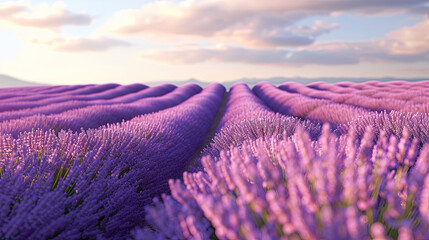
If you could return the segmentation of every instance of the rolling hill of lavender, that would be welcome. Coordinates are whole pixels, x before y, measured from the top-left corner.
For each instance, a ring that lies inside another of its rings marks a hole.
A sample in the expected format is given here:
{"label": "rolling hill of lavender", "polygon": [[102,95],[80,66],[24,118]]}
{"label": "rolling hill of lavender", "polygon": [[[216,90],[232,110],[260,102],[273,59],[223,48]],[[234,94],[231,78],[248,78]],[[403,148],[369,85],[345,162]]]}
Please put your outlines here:
{"label": "rolling hill of lavender", "polygon": [[429,81],[408,82],[404,81],[379,82],[371,81],[362,83],[344,82],[333,83],[317,82],[306,85],[290,81],[277,85],[262,81],[251,87],[241,81],[227,89],[221,84],[213,83],[203,88],[193,82],[179,86],[164,84],[150,87],[142,84],[120,85],[116,84],[59,86],[42,86],[0,89],[0,239],[291,239],[429,239]]}

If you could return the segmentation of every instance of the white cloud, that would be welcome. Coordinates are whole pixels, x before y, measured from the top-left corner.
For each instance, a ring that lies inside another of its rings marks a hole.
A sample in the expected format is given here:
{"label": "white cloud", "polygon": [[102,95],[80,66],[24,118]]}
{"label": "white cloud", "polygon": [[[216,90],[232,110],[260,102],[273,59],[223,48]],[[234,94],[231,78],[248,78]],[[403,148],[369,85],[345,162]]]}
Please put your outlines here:
{"label": "white cloud", "polygon": [[5,3],[0,3],[0,19],[2,18],[6,18],[10,16],[21,12],[27,10],[27,8],[24,4],[17,2],[7,2]]}
{"label": "white cloud", "polygon": [[200,38],[209,38],[221,43],[237,43],[243,46],[256,47],[304,46],[312,44],[317,37],[327,33],[339,26],[332,24],[328,24],[321,22],[317,22],[312,26],[294,26],[298,21],[310,16],[337,14],[343,12],[350,12],[369,15],[380,14],[391,14],[401,12],[414,12],[418,7],[423,7],[427,0],[361,0],[357,1],[341,0],[323,0],[315,1],[305,0],[295,1],[273,0],[268,1],[252,0],[211,0],[197,1],[188,0],[177,3],[166,1],[156,1],[144,5],[139,9],[130,9],[117,12],[108,22],[105,28],[112,32],[127,35],[134,34],[153,35],[158,36],[162,35],[195,37]]}
{"label": "white cloud", "polygon": [[131,44],[127,42],[106,37],[99,37],[77,38],[65,38],[59,37],[54,39],[46,40],[34,40],[31,42],[39,44],[44,44],[50,47],[54,50],[58,51],[71,52],[97,52],[106,51],[112,48],[119,47],[127,47],[131,45]]}
{"label": "white cloud", "polygon": [[[44,3],[33,5],[23,2],[16,2],[0,3],[0,23],[5,26],[13,26],[12,29],[16,31],[19,39],[27,43],[41,44],[48,46],[51,50],[63,52],[99,52],[106,51],[113,48],[131,46],[128,42],[104,36],[77,37],[71,38],[66,36],[60,31],[63,26],[78,26],[89,25],[92,21],[91,17],[87,14],[83,13],[76,13],[70,12],[64,2],[59,1],[52,4]],[[43,29],[56,30],[54,31],[43,31]]]}
{"label": "white cloud", "polygon": [[64,26],[69,25],[79,26],[88,25],[92,22],[92,18],[88,15],[84,13],[73,13],[67,10],[66,9],[66,5],[62,2],[57,2],[51,5],[44,3],[33,6],[19,2],[0,3],[0,22],[6,23],[12,25],[24,27],[30,27],[57,30]]}
{"label": "white cloud", "polygon": [[321,35],[326,34],[338,27],[338,24],[329,24],[321,21],[317,21],[311,26],[301,26],[281,27],[274,25],[272,28],[270,23],[261,21],[259,24],[250,24],[250,26],[238,27],[235,29],[229,29],[215,33],[215,40],[222,42],[236,44],[241,44],[239,45],[255,48],[265,48],[288,47],[306,46],[314,43],[317,37]]}
{"label": "white cloud", "polygon": [[[397,30],[387,34],[385,38],[365,41],[315,43],[311,45],[294,49],[274,48],[259,49],[240,47],[230,47],[223,45],[217,48],[185,48],[169,50],[161,50],[145,52],[142,57],[160,61],[184,64],[196,63],[205,61],[226,62],[237,62],[253,64],[284,65],[293,65],[297,66],[310,65],[349,65],[364,62],[412,63],[423,62],[429,61],[429,47],[427,43],[429,42],[429,17],[426,17],[423,21],[413,26]],[[325,24],[321,22],[316,22],[312,28],[297,28],[295,33],[304,34],[314,34],[320,32],[327,31],[331,26],[325,27]]]}
{"label": "white cloud", "polygon": [[417,54],[425,52],[429,52],[429,17],[426,17],[424,21],[413,26],[404,28],[393,32],[388,35],[388,41],[385,43],[389,49],[392,53],[401,55],[408,54]]}

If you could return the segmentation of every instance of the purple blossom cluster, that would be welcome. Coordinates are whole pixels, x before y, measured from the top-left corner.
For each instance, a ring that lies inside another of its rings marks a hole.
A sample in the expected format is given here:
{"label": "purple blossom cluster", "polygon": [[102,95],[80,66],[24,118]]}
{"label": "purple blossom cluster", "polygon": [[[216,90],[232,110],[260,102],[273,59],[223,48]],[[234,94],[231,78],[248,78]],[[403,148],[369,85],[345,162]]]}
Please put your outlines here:
{"label": "purple blossom cluster", "polygon": [[[94,105],[65,111],[57,114],[45,115],[35,115],[7,121],[0,122],[0,132],[11,134],[16,137],[22,132],[34,129],[53,130],[57,132],[64,129],[65,130],[79,131],[81,129],[97,128],[106,124],[119,122],[123,120],[129,120],[140,115],[155,112],[175,106],[201,91],[201,87],[195,84],[187,84],[173,90],[161,96],[141,98],[135,101],[128,103],[121,103],[105,105]],[[164,93],[166,86],[159,86],[152,89],[149,93],[157,95]]]}
{"label": "purple blossom cluster", "polygon": [[349,128],[354,127],[358,135],[362,136],[367,126],[372,126],[376,134],[383,130],[399,137],[404,128],[408,128],[413,137],[417,137],[423,142],[428,141],[427,117],[429,102],[428,94],[421,89],[428,86],[428,82],[407,83],[403,82],[395,82],[380,84],[376,82],[370,82],[358,84],[354,83],[343,83],[331,84],[320,82],[310,84],[306,86],[298,83],[288,82],[276,87],[270,83],[260,82],[253,89],[257,96],[261,98],[272,109],[278,113],[298,117],[315,122],[324,123],[330,123],[334,128],[338,128],[338,133],[343,134],[347,132]]}
{"label": "purple blossom cluster", "polygon": [[[5,104],[2,108],[12,108],[12,110],[17,110],[25,108],[32,108],[47,105],[54,103],[60,103],[70,101],[81,101],[95,103],[95,104],[100,103],[126,103],[126,101],[124,102],[121,97],[130,97],[132,94],[145,93],[141,91],[151,89],[146,86],[141,84],[132,84],[130,85],[118,86],[114,88],[105,90],[106,89],[101,89],[97,86],[91,86],[88,90],[92,90],[97,89],[106,91],[91,93],[87,93],[83,95],[79,93],[74,93],[74,91],[70,91],[57,93],[58,92],[52,93],[39,93],[33,94],[20,99],[18,104],[12,105],[10,101],[18,101],[14,98],[4,102]],[[168,84],[164,84],[169,86],[169,87],[174,89],[174,85]],[[84,89],[80,89],[81,92]],[[112,101],[105,101],[110,100]]]}
{"label": "purple blossom cluster", "polygon": [[131,90],[133,86],[138,90],[147,88],[147,86],[139,84],[127,86],[120,86],[117,84],[106,84],[104,85],[99,85],[87,86],[83,88],[76,89],[75,87],[65,86],[66,89],[60,90],[59,92],[55,91],[41,92],[34,91],[29,94],[29,92],[24,92],[21,94],[17,93],[16,92],[14,96],[2,99],[2,105],[0,108],[1,112],[5,111],[9,111],[22,109],[29,108],[67,101],[72,100],[89,100],[98,99],[91,96],[93,95],[101,97],[105,94],[108,94],[113,91],[117,88],[127,89]]}
{"label": "purple blossom cluster", "polygon": [[[137,92],[129,92],[122,96],[108,96],[113,99],[99,99],[95,98],[91,100],[88,98],[75,98],[67,96],[61,99],[54,97],[49,99],[50,102],[46,103],[40,103],[44,101],[38,101],[30,104],[25,102],[27,108],[0,112],[0,121],[16,119],[41,114],[48,115],[61,113],[72,110],[97,105],[125,104],[134,102],[144,99],[142,98],[156,97],[164,95],[170,92],[176,88],[174,85],[168,84],[164,84],[155,87],[147,88]],[[2,101],[3,104],[8,104],[15,107],[19,105]],[[98,95],[96,94],[90,94],[84,96]]]}
{"label": "purple blossom cluster", "polygon": [[[429,145],[422,146],[427,140],[427,115],[423,113],[402,113],[388,107],[389,96],[375,96],[376,91],[362,93],[363,98],[372,95],[373,107],[345,102],[349,96],[340,101],[340,94],[334,98],[325,91],[299,87],[293,84],[282,90],[269,83],[261,82],[252,89],[258,100],[245,84],[236,84],[230,90],[225,110],[212,144],[202,154],[202,167],[195,171],[184,172],[183,181],[170,179],[171,196],[165,195],[154,200],[154,206],[148,206],[147,227],[135,229],[133,235],[135,239],[206,239],[210,238],[225,239],[429,239],[428,203],[429,171]],[[321,135],[315,133],[319,122],[333,123],[334,129],[325,124]],[[307,126],[295,118],[273,113],[273,111],[307,120]],[[404,92],[398,91],[403,97],[403,101],[407,100]],[[387,111],[377,112],[386,107]]]}
{"label": "purple blossom cluster", "polygon": [[236,83],[231,88],[226,101],[225,109],[217,129],[217,133],[214,137],[210,146],[205,149],[201,155],[209,154],[215,157],[219,155],[221,150],[239,146],[244,142],[250,140],[254,140],[261,138],[275,136],[280,139],[288,137],[292,135],[297,127],[299,126],[310,132],[313,138],[317,137],[320,132],[320,125],[309,121],[303,121],[294,117],[285,116],[275,113],[266,106],[249,88],[245,83]]}
{"label": "purple blossom cluster", "polygon": [[372,81],[374,82],[356,83],[344,83],[330,84],[321,82],[313,83],[303,87],[294,88],[295,84],[285,83],[279,86],[280,89],[303,89],[298,92],[307,96],[318,97],[322,97],[325,99],[329,99],[336,103],[346,104],[360,107],[375,111],[390,111],[392,110],[417,113],[422,111],[411,111],[418,107],[422,108],[429,103],[429,94],[424,89],[428,87],[428,81],[414,82],[404,82],[399,81],[383,83]]}
{"label": "purple blossom cluster", "polygon": [[341,82],[333,84],[318,82],[305,85],[289,82],[276,86],[267,82],[260,82],[251,89],[244,83],[236,83],[228,91],[220,84],[211,84],[203,89],[194,83],[177,87],[168,83],[152,87],[140,84],[122,85],[115,84],[35,87],[0,89],[0,239],[313,239],[429,239],[429,90],[429,81],[411,82],[398,81],[385,83],[372,81],[363,83]]}
{"label": "purple blossom cluster", "polygon": [[[321,123],[326,122],[330,123],[334,125],[345,123],[350,121],[358,116],[367,112],[366,109],[350,105],[336,103],[327,98],[317,98],[304,95],[300,92],[300,87],[298,87],[294,84],[282,85],[278,88],[272,84],[267,82],[261,82],[254,86],[253,90],[257,96],[263,100],[271,109],[282,114],[293,116]],[[280,89],[281,86],[286,86],[285,90]]]}
{"label": "purple blossom cluster", "polygon": [[277,116],[269,107],[265,105],[263,101],[256,96],[249,88],[246,83],[240,82],[231,86],[228,96],[223,115],[217,128],[218,133],[222,128],[237,124],[244,120],[266,118],[273,118]]}
{"label": "purple blossom cluster", "polygon": [[[148,207],[147,221],[152,228],[134,230],[135,239],[208,239],[204,237],[214,233],[218,239],[381,239],[427,239],[429,235],[429,193],[429,144],[420,150],[416,140],[411,140],[406,133],[401,139],[382,133],[376,142],[372,129],[368,128],[361,140],[357,139],[353,129],[341,138],[330,132],[329,126],[325,125],[318,141],[312,141],[307,133],[300,128],[290,139],[263,138],[246,142],[241,147],[221,152],[220,158],[203,157],[204,171],[196,173],[184,173],[183,182],[170,180],[171,197],[163,196],[163,201],[155,200],[155,206]],[[175,219],[166,225],[165,219]],[[207,220],[212,224],[213,229],[208,227]]]}
{"label": "purple blossom cluster", "polygon": [[65,86],[53,86],[49,89],[44,89],[41,91],[37,91],[37,93],[54,94],[60,93],[64,94],[75,95],[82,95],[98,93],[113,89],[119,86],[118,84],[103,84],[99,85],[89,84],[91,85]]}
{"label": "purple blossom cluster", "polygon": [[20,133],[18,138],[6,133],[0,136],[0,239],[93,239],[97,238],[124,239],[129,235],[131,229],[144,224],[144,206],[151,202],[152,198],[168,191],[167,179],[180,178],[194,151],[200,146],[221,104],[225,89],[221,84],[212,84],[197,94],[193,93],[182,103],[183,92],[190,92],[192,86],[178,88],[180,92],[157,103],[161,106],[170,104],[174,97],[178,98],[179,105],[155,113],[143,115],[121,123],[108,124],[99,128],[78,132],[67,131],[35,130]]}
{"label": "purple blossom cluster", "polygon": [[417,139],[421,142],[424,143],[429,141],[429,115],[425,113],[404,113],[396,111],[384,112],[369,112],[360,116],[359,116],[346,124],[339,125],[336,132],[340,134],[344,134],[353,129],[358,137],[362,137],[364,135],[366,128],[371,127],[376,135],[377,137],[383,131],[390,135],[390,133],[400,138],[406,129],[411,136],[412,137]]}

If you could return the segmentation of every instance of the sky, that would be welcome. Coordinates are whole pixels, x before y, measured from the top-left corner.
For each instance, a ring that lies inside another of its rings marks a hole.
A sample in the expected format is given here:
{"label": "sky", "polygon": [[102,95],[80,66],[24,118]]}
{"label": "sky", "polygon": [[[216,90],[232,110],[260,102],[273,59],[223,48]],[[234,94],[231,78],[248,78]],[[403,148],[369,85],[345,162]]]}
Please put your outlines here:
{"label": "sky", "polygon": [[156,0],[89,0],[58,1],[44,0],[0,1],[0,73],[25,80],[51,84],[77,84],[114,82],[124,84],[140,82],[185,80],[191,78],[207,81],[223,82],[244,78],[297,77],[313,78],[326,77],[354,77],[377,78],[383,77],[406,78],[429,78],[429,0],[299,0],[294,1],[276,0]]}

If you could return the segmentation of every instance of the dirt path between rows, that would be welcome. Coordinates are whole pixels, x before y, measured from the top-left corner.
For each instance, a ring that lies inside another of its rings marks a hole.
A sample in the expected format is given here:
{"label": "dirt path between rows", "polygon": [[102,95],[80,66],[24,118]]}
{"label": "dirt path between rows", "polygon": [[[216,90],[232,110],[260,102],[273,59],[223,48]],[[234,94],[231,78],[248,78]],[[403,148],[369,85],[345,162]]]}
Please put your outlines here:
{"label": "dirt path between rows", "polygon": [[216,130],[223,115],[226,104],[227,98],[229,94],[229,91],[225,91],[222,102],[209,130],[206,135],[202,143],[199,148],[195,151],[188,165],[185,170],[186,171],[191,166],[196,166],[199,164],[194,160],[198,159],[205,148],[210,145],[213,139],[216,134]]}

